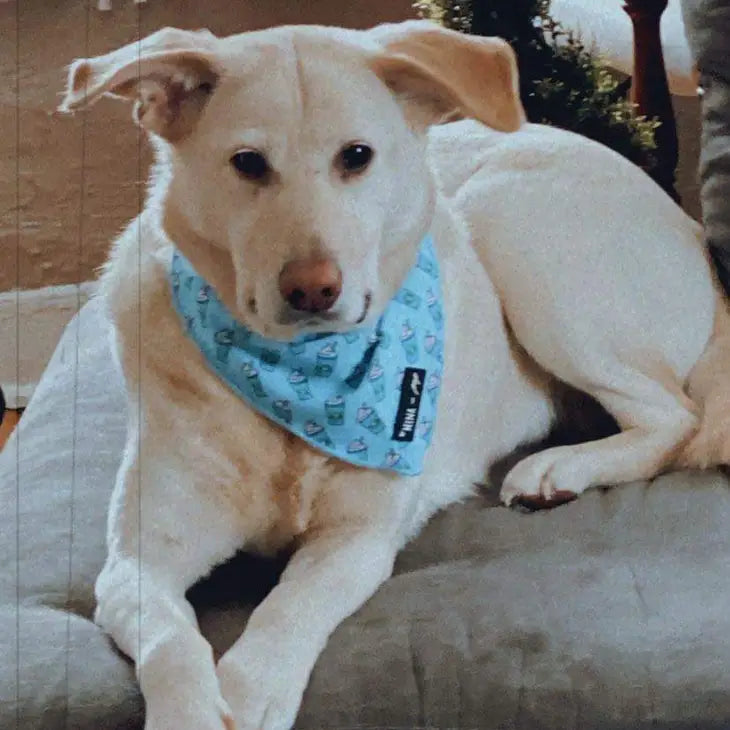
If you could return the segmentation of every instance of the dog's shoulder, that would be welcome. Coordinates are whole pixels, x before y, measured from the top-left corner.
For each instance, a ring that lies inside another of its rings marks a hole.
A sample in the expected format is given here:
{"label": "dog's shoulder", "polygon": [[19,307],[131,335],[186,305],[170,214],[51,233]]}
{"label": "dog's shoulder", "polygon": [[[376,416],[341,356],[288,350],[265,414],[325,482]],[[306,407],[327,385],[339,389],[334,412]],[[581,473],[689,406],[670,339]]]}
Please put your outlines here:
{"label": "dog's shoulder", "polygon": [[138,344],[145,338],[156,338],[159,344],[163,345],[167,338],[155,337],[160,331],[175,329],[175,314],[170,303],[169,267],[172,255],[172,247],[153,216],[144,211],[132,220],[113,244],[107,261],[101,271],[98,294],[104,301],[105,308],[114,330],[115,338],[125,373],[129,376],[127,364],[131,359],[138,360]]}

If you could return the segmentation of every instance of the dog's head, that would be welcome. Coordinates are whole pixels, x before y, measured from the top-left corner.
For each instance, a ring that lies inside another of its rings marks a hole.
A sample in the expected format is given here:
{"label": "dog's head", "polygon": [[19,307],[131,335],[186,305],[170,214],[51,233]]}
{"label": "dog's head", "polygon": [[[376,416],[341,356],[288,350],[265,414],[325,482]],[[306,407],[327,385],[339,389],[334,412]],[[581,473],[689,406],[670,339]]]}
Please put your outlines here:
{"label": "dog's head", "polygon": [[159,206],[162,228],[241,321],[262,334],[286,341],[302,331],[343,331],[380,315],[414,262],[417,246],[432,222],[435,194],[426,153],[427,127],[456,116],[471,116],[499,130],[514,131],[524,122],[513,52],[503,40],[465,36],[422,20],[359,31],[310,26],[293,26],[218,38],[208,32],[165,29],[104,56],[78,60],[71,65],[63,111],[73,111],[106,94],[135,100],[135,119],[151,134],[159,155],[159,201],[153,195],[149,205]]}

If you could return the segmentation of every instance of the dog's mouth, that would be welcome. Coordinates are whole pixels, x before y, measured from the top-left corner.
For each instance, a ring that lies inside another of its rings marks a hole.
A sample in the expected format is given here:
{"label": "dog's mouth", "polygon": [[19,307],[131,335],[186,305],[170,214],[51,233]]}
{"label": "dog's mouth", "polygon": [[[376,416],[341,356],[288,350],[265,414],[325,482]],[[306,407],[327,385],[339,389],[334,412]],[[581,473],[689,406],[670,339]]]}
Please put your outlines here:
{"label": "dog's mouth", "polygon": [[315,314],[311,312],[299,312],[291,310],[286,310],[277,317],[277,324],[287,326],[295,325],[296,326],[318,326],[323,325],[329,322],[337,322],[340,318],[339,314],[332,312],[326,312]]}
{"label": "dog's mouth", "polygon": [[356,324],[361,324],[365,319],[369,311],[372,300],[372,292],[367,291],[364,297],[364,300],[362,313],[358,319],[356,320]]}
{"label": "dog's mouth", "polygon": [[298,328],[319,329],[335,324],[340,328],[359,325],[364,322],[369,312],[372,301],[372,292],[368,291],[364,294],[362,310],[355,322],[344,320],[341,312],[329,311],[314,313],[306,311],[298,311],[288,308],[280,312],[276,320],[276,325],[287,326],[294,326]]}

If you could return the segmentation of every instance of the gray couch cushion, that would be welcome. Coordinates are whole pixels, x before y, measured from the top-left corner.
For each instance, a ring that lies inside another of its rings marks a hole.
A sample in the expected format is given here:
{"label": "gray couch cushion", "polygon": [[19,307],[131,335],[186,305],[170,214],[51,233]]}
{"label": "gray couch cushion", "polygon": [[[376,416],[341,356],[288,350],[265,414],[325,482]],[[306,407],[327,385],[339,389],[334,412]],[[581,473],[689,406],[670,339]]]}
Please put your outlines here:
{"label": "gray couch cushion", "polygon": [[[677,474],[609,491],[594,490],[576,502],[547,513],[523,514],[496,506],[492,493],[444,512],[400,555],[395,574],[362,609],[335,632],[316,667],[298,721],[297,728],[470,728],[532,730],[669,728],[730,728],[730,495],[726,478],[714,472]],[[107,344],[107,324],[94,301],[68,329],[14,437],[0,456],[0,497],[2,504],[0,610],[0,728],[98,730],[141,727],[142,705],[129,664],[92,623],[93,582],[104,558],[105,510],[123,442],[125,419],[119,376],[112,365]],[[203,630],[221,652],[242,630],[252,602],[265,593],[280,565],[240,557],[191,592]],[[248,594],[230,587],[247,584]]]}
{"label": "gray couch cushion", "polygon": [[75,728],[128,728],[130,719],[143,714],[132,670],[90,620],[93,610],[93,581],[104,560],[106,506],[121,453],[125,429],[124,400],[118,377],[111,366],[106,328],[97,302],[86,308],[68,328],[18,427],[0,456],[0,502],[3,506],[0,534],[0,603],[0,657],[0,728],[11,728],[23,729],[68,727]]}

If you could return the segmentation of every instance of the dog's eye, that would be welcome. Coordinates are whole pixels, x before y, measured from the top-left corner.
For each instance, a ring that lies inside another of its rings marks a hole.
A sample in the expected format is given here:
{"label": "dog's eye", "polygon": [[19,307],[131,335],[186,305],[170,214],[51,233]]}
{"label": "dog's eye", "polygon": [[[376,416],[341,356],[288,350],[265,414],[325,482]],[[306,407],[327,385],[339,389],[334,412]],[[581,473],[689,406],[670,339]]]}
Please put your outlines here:
{"label": "dog's eye", "polygon": [[362,143],[353,143],[343,148],[338,155],[338,165],[346,176],[363,172],[368,166],[373,158],[374,152],[369,146]]}
{"label": "dog's eye", "polygon": [[265,156],[259,152],[249,149],[245,149],[235,153],[231,159],[231,163],[240,175],[250,180],[257,181],[263,180],[270,172],[270,168],[267,160]]}

